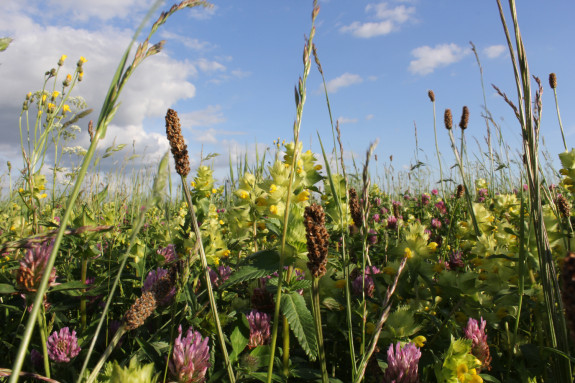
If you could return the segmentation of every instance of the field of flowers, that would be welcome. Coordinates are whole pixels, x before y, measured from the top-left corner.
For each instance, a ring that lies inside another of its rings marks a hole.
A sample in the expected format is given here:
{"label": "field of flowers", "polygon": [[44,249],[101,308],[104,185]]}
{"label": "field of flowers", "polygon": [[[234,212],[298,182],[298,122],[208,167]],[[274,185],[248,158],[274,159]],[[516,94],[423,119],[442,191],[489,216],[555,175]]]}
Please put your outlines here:
{"label": "field of flowers", "polygon": [[[575,151],[558,154],[563,168],[555,174],[542,174],[538,158],[540,88],[532,99],[531,81],[520,37],[508,37],[521,97],[516,105],[502,94],[515,111],[524,134],[524,163],[515,177],[492,167],[484,175],[468,171],[463,137],[469,112],[465,107],[458,128],[448,108],[443,121],[453,145],[456,171],[430,188],[391,188],[374,181],[370,167],[374,146],[370,146],[361,169],[346,167],[334,127],[333,148],[318,154],[306,149],[298,138],[308,79],[313,60],[322,75],[322,68],[313,43],[315,19],[319,9],[314,1],[312,28],[304,48],[303,73],[296,88],[296,117],[292,140],[275,142],[270,156],[231,166],[226,183],[215,182],[209,155],[192,171],[176,110],[166,113],[166,133],[180,183],[172,194],[168,153],[152,176],[134,179],[128,188],[89,182],[97,147],[115,113],[122,88],[141,62],[162,50],[162,43],[150,45],[154,33],[175,12],[204,2],[187,0],[162,13],[145,41],[139,44],[132,62],[127,51],[112,83],[97,123],[89,123],[90,146],[67,184],[60,184],[57,165],[46,171],[47,151],[61,154],[63,143],[74,133],[69,128],[85,115],[70,111],[86,109],[71,93],[84,76],[85,58],[78,59],[75,72],[64,77],[60,71],[68,57],[62,56],[55,68],[46,72],[43,90],[25,95],[20,128],[29,139],[21,146],[25,167],[0,203],[0,375],[10,381],[85,382],[311,382],[572,382],[570,324],[575,323],[575,259],[571,210],[575,170]],[[112,146],[98,156],[110,156],[120,148]],[[550,88],[556,89],[556,76],[550,75]],[[429,97],[435,109],[435,96],[430,90]]]}

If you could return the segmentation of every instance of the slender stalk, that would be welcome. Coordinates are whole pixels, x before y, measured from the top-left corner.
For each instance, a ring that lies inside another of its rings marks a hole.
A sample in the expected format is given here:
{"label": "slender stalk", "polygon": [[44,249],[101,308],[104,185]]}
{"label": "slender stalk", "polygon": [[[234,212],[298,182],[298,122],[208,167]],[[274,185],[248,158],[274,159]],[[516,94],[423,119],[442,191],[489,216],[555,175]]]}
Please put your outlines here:
{"label": "slender stalk", "polygon": [[46,325],[44,308],[42,308],[42,313],[38,317],[38,326],[39,326],[38,330],[40,334],[42,344],[43,356],[43,360],[46,378],[50,378],[50,365],[48,352],[47,348]]}
{"label": "slender stalk", "polygon": [[319,278],[313,277],[312,284],[312,302],[314,310],[314,320],[316,327],[316,331],[318,339],[318,353],[322,374],[322,383],[329,383],[329,378],[326,365],[326,360],[325,355],[323,335],[322,329],[321,310],[320,304],[319,285]]}
{"label": "slender stalk", "polygon": [[568,151],[562,122],[560,114],[557,96],[556,86],[553,87],[553,88],[556,111],[560,128],[563,142],[565,151]]}
{"label": "slender stalk", "polygon": [[311,65],[311,58],[313,39],[315,32],[315,20],[319,11],[317,0],[314,0],[312,16],[312,28],[304,49],[303,59],[304,63],[304,71],[303,75],[300,79],[296,93],[296,101],[297,111],[293,129],[294,137],[294,153],[290,170],[285,209],[282,233],[280,256],[280,261],[278,273],[278,288],[275,299],[275,303],[273,325],[270,346],[270,354],[268,362],[267,383],[271,383],[272,379],[275,350],[277,339],[283,280],[283,268],[285,263],[286,253],[285,255],[287,233],[287,229],[289,218],[295,170],[299,153],[299,136],[301,125],[303,110],[306,98],[306,83],[309,73]]}
{"label": "slender stalk", "polygon": [[99,372],[108,358],[111,354],[114,349],[119,342],[121,337],[125,334],[126,330],[124,323],[116,332],[113,337],[105,351],[100,358],[92,371],[86,381],[86,383],[93,383],[96,379]]}
{"label": "slender stalk", "polygon": [[181,179],[184,193],[188,206],[191,217],[193,229],[195,233],[200,255],[200,259],[209,300],[216,327],[219,342],[230,381],[230,382],[235,383],[235,374],[231,365],[219,317],[216,303],[211,282],[207,260],[203,246],[201,233],[198,225],[194,207],[189,189],[187,180],[185,176],[181,176]]}
{"label": "slender stalk", "polygon": [[436,110],[435,97],[434,95],[432,99],[433,111],[433,117],[434,135],[436,151],[438,161],[439,165],[440,175],[440,184],[442,192],[442,196],[444,201],[446,200],[446,197],[444,185],[444,181],[442,167],[442,159],[441,154],[439,150],[439,147],[437,138],[436,115]]}

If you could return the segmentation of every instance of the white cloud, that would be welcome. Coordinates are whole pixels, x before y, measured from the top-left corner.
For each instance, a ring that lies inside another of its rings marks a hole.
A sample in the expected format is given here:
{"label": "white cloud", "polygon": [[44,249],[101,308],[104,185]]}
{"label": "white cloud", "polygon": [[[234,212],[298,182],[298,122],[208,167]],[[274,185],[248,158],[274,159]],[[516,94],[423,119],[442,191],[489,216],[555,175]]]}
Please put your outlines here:
{"label": "white cloud", "polygon": [[48,0],[49,9],[58,10],[57,12],[62,15],[66,15],[76,21],[86,21],[93,17],[105,21],[114,18],[127,18],[137,13],[148,10],[155,0],[100,0],[96,1],[90,0]]}
{"label": "white cloud", "polygon": [[373,114],[369,114],[365,116],[365,119],[367,120],[371,120],[375,117],[374,116]]}
{"label": "white cloud", "polygon": [[401,5],[391,8],[387,2],[383,2],[378,4],[370,4],[365,7],[365,12],[374,14],[373,17],[376,21],[364,22],[355,21],[349,25],[341,27],[339,31],[346,33],[350,33],[356,37],[367,38],[388,34],[399,29],[400,25],[412,19],[416,7],[408,7]]}
{"label": "white cloud", "polygon": [[209,19],[214,16],[219,6],[213,5],[212,6],[204,7],[201,6],[193,8],[187,13],[189,17],[193,18],[197,20],[205,20]]}
{"label": "white cloud", "polygon": [[358,121],[358,119],[356,118],[352,118],[340,117],[336,120],[340,123],[338,124],[342,124],[357,123]]}
{"label": "white cloud", "polygon": [[437,45],[433,48],[429,46],[422,46],[414,49],[411,53],[416,59],[410,62],[408,70],[413,74],[426,75],[431,73],[436,69],[440,67],[444,67],[459,61],[471,51],[452,43],[450,44],[445,44]]}
{"label": "white cloud", "polygon": [[221,111],[221,105],[210,105],[205,108],[201,110],[198,110],[187,113],[180,114],[180,118],[183,129],[184,128],[205,127],[225,122],[226,120]]}
{"label": "white cloud", "polygon": [[326,86],[328,93],[335,93],[341,88],[346,87],[363,82],[362,76],[355,74],[349,73],[345,73],[340,76],[327,82]]}
{"label": "white cloud", "polygon": [[506,47],[503,45],[491,45],[493,46],[486,47],[483,51],[484,54],[490,59],[496,58],[500,56],[506,51]]}
{"label": "white cloud", "polygon": [[160,34],[161,38],[171,41],[178,41],[186,47],[193,50],[200,51],[205,51],[210,49],[214,46],[211,43],[194,38],[191,38],[184,35],[163,30]]}
{"label": "white cloud", "polygon": [[226,67],[222,64],[216,61],[206,60],[208,59],[202,58],[195,61],[194,62],[195,65],[203,72],[208,72],[225,71]]}

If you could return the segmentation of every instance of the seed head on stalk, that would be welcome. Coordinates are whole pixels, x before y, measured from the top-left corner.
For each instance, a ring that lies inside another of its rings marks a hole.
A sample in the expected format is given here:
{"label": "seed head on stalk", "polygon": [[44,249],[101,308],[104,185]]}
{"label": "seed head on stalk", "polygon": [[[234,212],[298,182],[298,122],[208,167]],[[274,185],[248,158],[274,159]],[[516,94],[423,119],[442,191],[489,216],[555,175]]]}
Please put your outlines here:
{"label": "seed head on stalk", "polygon": [[304,223],[306,231],[308,254],[309,261],[307,264],[308,268],[312,273],[314,277],[319,278],[326,274],[326,269],[329,240],[329,235],[325,226],[325,214],[321,205],[313,204],[305,208],[304,219]]}
{"label": "seed head on stalk", "polygon": [[452,129],[453,125],[453,121],[452,114],[450,109],[446,109],[444,113],[444,122],[445,128],[449,130]]}
{"label": "seed head on stalk", "polygon": [[180,176],[185,177],[189,174],[190,168],[187,147],[181,132],[181,126],[177,112],[171,109],[168,109],[165,119],[166,123],[166,133],[169,141],[176,166],[176,171]]}

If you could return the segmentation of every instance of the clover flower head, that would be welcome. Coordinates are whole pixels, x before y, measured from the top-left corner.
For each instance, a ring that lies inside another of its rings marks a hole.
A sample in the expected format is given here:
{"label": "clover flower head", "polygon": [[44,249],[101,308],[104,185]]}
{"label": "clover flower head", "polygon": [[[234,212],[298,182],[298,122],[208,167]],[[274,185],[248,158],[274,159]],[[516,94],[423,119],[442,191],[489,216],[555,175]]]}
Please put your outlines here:
{"label": "clover flower head", "polygon": [[271,317],[266,313],[260,312],[256,310],[253,310],[246,316],[250,326],[250,336],[248,346],[251,349],[261,345],[264,345],[268,343],[270,339],[270,327]]}
{"label": "clover flower head", "polygon": [[[20,260],[20,266],[17,272],[17,283],[21,289],[31,292],[37,291],[51,253],[53,249],[53,241],[47,241],[40,245],[35,246],[28,250],[26,254],[22,260]],[[55,285],[56,275],[56,270],[53,268],[50,273],[49,286]]]}
{"label": "clover flower head", "polygon": [[386,383],[415,383],[419,382],[418,371],[418,365],[421,353],[418,347],[414,343],[409,343],[402,347],[400,341],[395,346],[391,344],[387,352],[387,360],[388,366],[385,372],[383,382]]}
{"label": "clover flower head", "polygon": [[487,341],[486,326],[486,321],[481,317],[479,323],[476,319],[470,318],[464,331],[464,333],[466,338],[472,340],[472,347],[471,352],[481,363],[483,368],[489,370],[491,359],[489,348]]}
{"label": "clover flower head", "polygon": [[157,252],[158,254],[163,256],[164,258],[164,262],[166,263],[170,263],[178,259],[178,257],[175,248],[173,244],[169,244],[169,245],[163,248],[158,249]]}
{"label": "clover flower head", "polygon": [[390,229],[395,230],[397,227],[397,223],[398,219],[395,216],[391,215],[393,216],[389,216],[387,220],[387,228]]}
{"label": "clover flower head", "polygon": [[51,360],[57,363],[61,363],[68,362],[78,355],[81,349],[78,344],[78,341],[75,330],[70,333],[69,327],[63,327],[60,331],[56,331],[51,334],[46,342],[47,346],[48,354]]}
{"label": "clover flower head", "polygon": [[178,331],[179,334],[174,343],[172,356],[169,365],[170,371],[178,383],[196,383],[205,381],[207,369],[210,367],[209,358],[209,337],[203,338],[200,333],[189,328],[185,337],[182,337],[182,328],[180,324]]}

